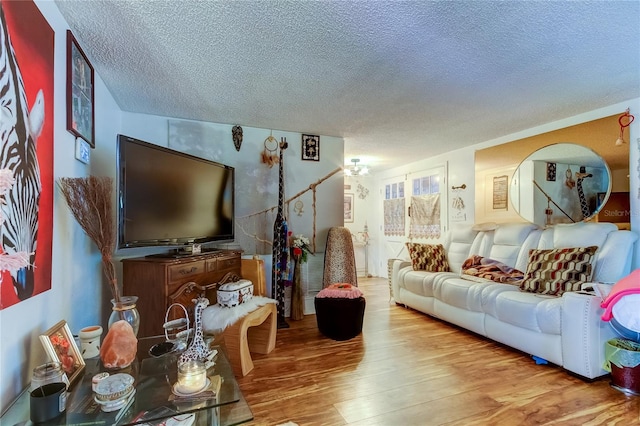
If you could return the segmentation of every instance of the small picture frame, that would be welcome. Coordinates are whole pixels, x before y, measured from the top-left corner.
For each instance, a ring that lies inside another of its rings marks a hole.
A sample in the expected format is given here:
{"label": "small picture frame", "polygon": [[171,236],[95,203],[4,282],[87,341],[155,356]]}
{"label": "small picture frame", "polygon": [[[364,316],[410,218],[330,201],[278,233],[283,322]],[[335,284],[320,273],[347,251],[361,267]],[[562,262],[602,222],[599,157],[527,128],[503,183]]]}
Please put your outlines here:
{"label": "small picture frame", "polygon": [[87,164],[90,162],[90,147],[88,143],[84,140],[80,138],[77,138],[76,141],[75,154],[75,158],[82,163]]}
{"label": "small picture frame", "polygon": [[302,160],[313,161],[320,161],[320,136],[314,135],[310,135],[302,134]]}
{"label": "small picture frame", "polygon": [[354,222],[354,194],[344,194],[344,222],[346,223],[350,223]]}
{"label": "small picture frame", "polygon": [[72,334],[66,321],[62,320],[52,327],[39,337],[42,344],[47,354],[52,361],[60,363],[71,385],[81,376],[85,366],[85,362],[76,344]]}
{"label": "small picture frame", "polygon": [[78,138],[81,138],[87,142],[91,148],[95,148],[95,126],[94,121],[95,117],[94,98],[94,70],[92,66],[70,30],[67,31],[67,130]]}

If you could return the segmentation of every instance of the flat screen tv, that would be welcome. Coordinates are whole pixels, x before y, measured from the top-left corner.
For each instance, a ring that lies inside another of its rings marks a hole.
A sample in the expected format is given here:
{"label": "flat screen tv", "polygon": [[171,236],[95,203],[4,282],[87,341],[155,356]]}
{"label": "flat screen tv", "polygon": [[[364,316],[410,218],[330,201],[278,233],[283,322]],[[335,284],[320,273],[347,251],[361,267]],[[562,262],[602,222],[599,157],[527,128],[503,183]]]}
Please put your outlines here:
{"label": "flat screen tv", "polygon": [[225,165],[122,135],[118,135],[117,159],[118,181],[118,248],[161,246],[177,246],[216,241],[234,240],[234,168]]}

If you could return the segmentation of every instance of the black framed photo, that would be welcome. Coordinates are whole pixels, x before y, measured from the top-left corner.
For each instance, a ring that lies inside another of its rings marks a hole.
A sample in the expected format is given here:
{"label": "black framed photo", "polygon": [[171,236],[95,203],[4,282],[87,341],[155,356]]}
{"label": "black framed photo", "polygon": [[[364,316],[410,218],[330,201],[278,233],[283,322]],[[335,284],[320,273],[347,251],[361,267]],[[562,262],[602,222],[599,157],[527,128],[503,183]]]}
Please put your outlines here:
{"label": "black framed photo", "polygon": [[308,135],[302,134],[302,160],[316,161],[320,161],[320,136],[314,135]]}
{"label": "black framed photo", "polygon": [[87,142],[92,148],[95,148],[94,99],[94,70],[71,31],[67,29],[67,130],[76,136],[76,138],[81,138]]}

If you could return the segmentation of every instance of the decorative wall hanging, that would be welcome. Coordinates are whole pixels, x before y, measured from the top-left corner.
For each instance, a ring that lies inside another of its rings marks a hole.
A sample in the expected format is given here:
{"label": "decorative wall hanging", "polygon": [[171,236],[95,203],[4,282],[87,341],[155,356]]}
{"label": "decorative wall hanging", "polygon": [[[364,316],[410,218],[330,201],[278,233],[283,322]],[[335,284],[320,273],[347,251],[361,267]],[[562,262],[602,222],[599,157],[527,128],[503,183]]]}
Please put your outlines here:
{"label": "decorative wall hanging", "polygon": [[312,135],[308,135],[302,134],[302,160],[319,161],[320,159],[320,136]]}
{"label": "decorative wall hanging", "polygon": [[294,204],[294,211],[298,216],[302,216],[302,215],[304,211],[304,205],[302,201],[301,200],[297,200]]}
{"label": "decorative wall hanging", "polygon": [[9,168],[13,174],[14,182],[5,195],[6,203],[0,205],[4,220],[2,227],[2,248],[5,253],[29,252],[28,266],[12,272],[2,270],[0,278],[0,309],[11,306],[51,288],[52,227],[53,207],[53,170],[54,32],[34,2],[13,2],[1,1],[0,6],[0,55],[2,59],[4,90],[0,91],[0,133],[2,137],[0,144],[0,169]]}
{"label": "decorative wall hanging", "polygon": [[435,239],[440,237],[441,233],[441,227],[440,218],[441,214],[440,199],[440,193],[417,196],[412,196],[411,201],[411,217],[409,229],[409,238],[431,238]]}
{"label": "decorative wall hanging", "polygon": [[466,221],[466,215],[465,211],[466,207],[462,194],[466,188],[466,184],[463,184],[459,186],[453,186],[451,187],[453,195],[452,200],[451,206],[453,210],[453,214],[451,215],[450,220],[458,222]]}
{"label": "decorative wall hanging", "polygon": [[630,125],[634,120],[634,116],[630,114],[630,110],[628,109],[619,117],[618,122],[620,126],[620,131],[619,136],[615,143],[616,146],[620,146],[625,143],[624,138],[624,129]]}
{"label": "decorative wall hanging", "polygon": [[404,212],[405,202],[405,198],[399,198],[397,199],[386,199],[383,201],[384,221],[384,235],[389,236],[405,236],[405,216]]}
{"label": "decorative wall hanging", "polygon": [[70,30],[67,30],[67,130],[76,136],[82,138],[93,148],[95,148],[94,101],[94,71],[92,66]]}
{"label": "decorative wall hanging", "polygon": [[493,210],[508,210],[508,176],[497,176],[493,178]]}
{"label": "decorative wall hanging", "polygon": [[[369,191],[367,188],[360,184],[358,184],[357,190],[360,199],[366,199],[369,193]],[[402,192],[404,192],[403,189]]]}
{"label": "decorative wall hanging", "polygon": [[551,162],[547,162],[546,165],[546,180],[549,181],[556,181],[556,163]]}
{"label": "decorative wall hanging", "polygon": [[278,148],[278,140],[271,135],[265,139],[264,144],[264,149],[261,155],[261,162],[271,168],[280,161],[277,154]]}
{"label": "decorative wall hanging", "polygon": [[241,146],[243,139],[243,130],[241,126],[237,125],[234,125],[232,129],[232,135],[233,141],[236,151],[240,151]]}
{"label": "decorative wall hanging", "polygon": [[344,222],[346,223],[350,223],[354,222],[354,194],[344,194]]}

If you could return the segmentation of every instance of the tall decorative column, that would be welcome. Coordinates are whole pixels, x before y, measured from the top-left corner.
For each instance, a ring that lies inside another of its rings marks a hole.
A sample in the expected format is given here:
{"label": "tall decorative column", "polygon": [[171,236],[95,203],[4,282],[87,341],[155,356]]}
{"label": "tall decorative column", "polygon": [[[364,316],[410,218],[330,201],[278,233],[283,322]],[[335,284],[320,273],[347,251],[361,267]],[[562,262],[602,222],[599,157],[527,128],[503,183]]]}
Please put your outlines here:
{"label": "tall decorative column", "polygon": [[285,319],[284,290],[286,275],[288,253],[287,242],[287,225],[286,218],[284,214],[284,197],[283,154],[288,145],[285,138],[281,138],[279,146],[280,150],[279,157],[279,194],[276,218],[274,224],[272,260],[273,258],[272,273],[272,297],[276,299],[278,303],[277,311],[278,313],[278,328],[288,328],[289,326]]}

